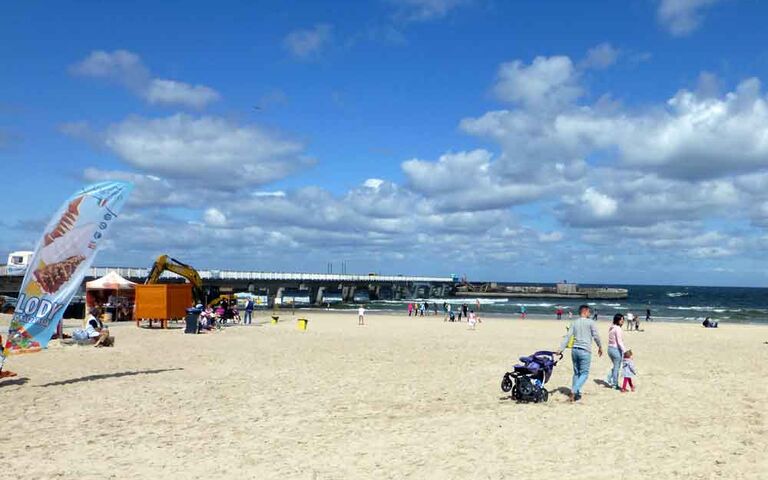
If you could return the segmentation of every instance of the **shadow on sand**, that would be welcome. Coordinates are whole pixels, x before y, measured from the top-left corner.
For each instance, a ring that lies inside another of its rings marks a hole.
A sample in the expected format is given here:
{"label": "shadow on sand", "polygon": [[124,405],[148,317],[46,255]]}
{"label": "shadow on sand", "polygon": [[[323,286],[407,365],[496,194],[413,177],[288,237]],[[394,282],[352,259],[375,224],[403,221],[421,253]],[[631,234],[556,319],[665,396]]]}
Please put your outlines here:
{"label": "shadow on sand", "polygon": [[39,385],[36,387],[48,387],[66,385],[84,382],[123,377],[141,375],[157,374],[166,372],[183,370],[183,368],[172,368],[170,369],[140,370],[136,371],[128,371],[103,374],[90,375],[77,378],[60,381]]}
{"label": "shadow on sand", "polygon": [[3,380],[5,379],[0,379],[0,387],[2,387],[14,385],[24,385],[29,382],[29,378],[25,377],[17,377],[15,378],[11,377],[11,379]]}
{"label": "shadow on sand", "polygon": [[594,379],[594,383],[600,386],[606,387],[608,388],[612,388],[612,386],[607,382],[601,379]]}
{"label": "shadow on sand", "polygon": [[549,391],[551,395],[557,393],[567,396],[570,396],[571,392],[571,389],[567,387],[559,387],[557,388]]}

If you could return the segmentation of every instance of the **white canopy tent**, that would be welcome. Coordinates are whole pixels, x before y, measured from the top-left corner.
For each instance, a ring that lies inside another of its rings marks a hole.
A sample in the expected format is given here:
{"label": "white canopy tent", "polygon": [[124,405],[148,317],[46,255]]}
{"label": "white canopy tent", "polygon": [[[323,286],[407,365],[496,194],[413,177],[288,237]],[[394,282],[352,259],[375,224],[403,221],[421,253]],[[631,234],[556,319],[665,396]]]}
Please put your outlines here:
{"label": "white canopy tent", "polygon": [[108,274],[102,277],[86,283],[86,289],[93,290],[125,290],[127,289],[134,290],[136,283],[129,281],[114,271],[110,271]]}
{"label": "white canopy tent", "polygon": [[129,319],[123,317],[130,316],[130,309],[124,307],[122,315],[118,306],[122,304],[132,307],[135,296],[135,287],[136,283],[129,281],[114,271],[111,271],[104,276],[86,283],[86,305],[88,309],[94,306],[105,307],[108,319],[112,318],[114,313],[115,319]]}

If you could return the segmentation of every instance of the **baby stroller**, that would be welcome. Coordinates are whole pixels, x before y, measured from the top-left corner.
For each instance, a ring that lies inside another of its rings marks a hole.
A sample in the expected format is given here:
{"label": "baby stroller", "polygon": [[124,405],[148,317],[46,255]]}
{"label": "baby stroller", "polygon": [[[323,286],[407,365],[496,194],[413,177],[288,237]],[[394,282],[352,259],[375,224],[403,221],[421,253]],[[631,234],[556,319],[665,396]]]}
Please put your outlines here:
{"label": "baby stroller", "polygon": [[505,373],[501,383],[502,392],[511,392],[512,398],[519,402],[546,402],[548,398],[548,391],[543,386],[548,382],[557,363],[562,357],[561,353],[556,360],[556,353],[549,351],[538,351],[531,355],[520,357],[521,364],[514,365],[512,372]]}

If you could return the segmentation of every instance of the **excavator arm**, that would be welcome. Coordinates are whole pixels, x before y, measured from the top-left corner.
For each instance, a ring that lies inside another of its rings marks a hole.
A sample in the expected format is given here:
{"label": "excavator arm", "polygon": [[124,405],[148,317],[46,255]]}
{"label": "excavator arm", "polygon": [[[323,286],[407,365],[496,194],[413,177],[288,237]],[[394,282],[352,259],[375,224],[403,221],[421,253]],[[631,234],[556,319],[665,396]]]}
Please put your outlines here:
{"label": "excavator arm", "polygon": [[185,278],[192,284],[193,290],[193,297],[197,303],[203,303],[203,283],[199,274],[194,268],[167,255],[159,255],[154,263],[147,278],[144,283],[147,284],[153,284],[158,283],[160,277],[164,271],[169,271],[177,274]]}

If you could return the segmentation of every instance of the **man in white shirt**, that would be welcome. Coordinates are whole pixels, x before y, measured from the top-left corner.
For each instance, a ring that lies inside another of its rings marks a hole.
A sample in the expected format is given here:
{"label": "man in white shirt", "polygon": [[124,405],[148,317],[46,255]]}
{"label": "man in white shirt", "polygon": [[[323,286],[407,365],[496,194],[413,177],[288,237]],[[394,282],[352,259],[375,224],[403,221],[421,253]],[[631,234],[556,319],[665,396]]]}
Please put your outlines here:
{"label": "man in white shirt", "polygon": [[628,312],[626,316],[627,323],[628,325],[627,330],[631,330],[636,320],[635,316],[632,312]]}
{"label": "man in white shirt", "polygon": [[358,325],[365,325],[365,308],[361,305],[358,310]]}

